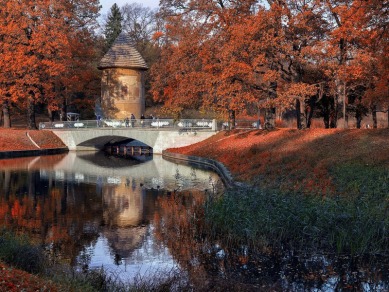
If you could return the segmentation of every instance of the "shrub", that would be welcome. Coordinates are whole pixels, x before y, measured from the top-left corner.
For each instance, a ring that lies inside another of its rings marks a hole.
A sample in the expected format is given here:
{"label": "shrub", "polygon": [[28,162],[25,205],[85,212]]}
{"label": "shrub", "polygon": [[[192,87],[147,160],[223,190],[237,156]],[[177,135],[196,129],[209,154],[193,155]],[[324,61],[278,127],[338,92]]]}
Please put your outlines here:
{"label": "shrub", "polygon": [[29,243],[29,239],[25,236],[18,236],[6,230],[2,230],[0,233],[0,260],[8,264],[16,267],[30,273],[37,273],[42,272],[45,266],[45,259],[43,249],[37,246],[32,245]]}

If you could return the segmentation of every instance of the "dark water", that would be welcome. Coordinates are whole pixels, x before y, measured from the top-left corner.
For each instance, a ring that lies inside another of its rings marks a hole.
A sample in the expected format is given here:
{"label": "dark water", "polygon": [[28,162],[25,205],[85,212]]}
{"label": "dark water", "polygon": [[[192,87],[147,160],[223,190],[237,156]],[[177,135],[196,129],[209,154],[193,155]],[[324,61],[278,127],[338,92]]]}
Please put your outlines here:
{"label": "dark water", "polygon": [[210,172],[179,165],[165,161],[159,156],[144,162],[107,156],[95,153],[69,154],[60,155],[0,160],[0,225],[29,234],[36,241],[45,246],[53,261],[70,264],[80,270],[103,267],[122,281],[132,282],[139,278],[146,281],[179,272],[199,290],[294,291],[389,291],[389,262],[387,257],[357,257],[330,255],[317,252],[299,252],[286,249],[275,252],[270,250],[252,251],[246,246],[231,246],[225,238],[219,241],[207,239],[207,227],[201,215],[205,196],[221,188],[218,176]]}

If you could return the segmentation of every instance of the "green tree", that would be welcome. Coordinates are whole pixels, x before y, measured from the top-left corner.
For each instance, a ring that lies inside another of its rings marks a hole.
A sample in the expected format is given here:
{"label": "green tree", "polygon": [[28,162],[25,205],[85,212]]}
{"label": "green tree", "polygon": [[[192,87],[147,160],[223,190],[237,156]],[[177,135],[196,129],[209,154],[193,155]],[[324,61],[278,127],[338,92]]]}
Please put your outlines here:
{"label": "green tree", "polygon": [[119,35],[122,31],[122,25],[123,17],[117,4],[115,4],[117,3],[113,4],[108,15],[104,30],[105,42],[105,53],[109,49],[115,40]]}

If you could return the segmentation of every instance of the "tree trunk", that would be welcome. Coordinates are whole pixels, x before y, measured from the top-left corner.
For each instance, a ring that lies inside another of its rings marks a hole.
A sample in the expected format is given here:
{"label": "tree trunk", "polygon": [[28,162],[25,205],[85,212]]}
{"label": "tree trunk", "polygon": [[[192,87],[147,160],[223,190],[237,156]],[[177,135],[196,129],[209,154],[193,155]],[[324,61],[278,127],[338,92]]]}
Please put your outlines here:
{"label": "tree trunk", "polygon": [[329,98],[328,96],[324,96],[321,100],[322,106],[322,112],[324,125],[326,129],[330,128],[330,111]]}
{"label": "tree trunk", "polygon": [[387,119],[388,123],[387,124],[387,128],[389,128],[389,108],[388,106],[387,115]]}
{"label": "tree trunk", "polygon": [[361,114],[357,112],[356,115],[356,125],[359,130],[361,128],[362,116]]}
{"label": "tree trunk", "polygon": [[302,103],[300,99],[296,99],[296,105],[297,121],[297,125],[298,129],[306,129],[307,127],[307,123],[306,112],[304,108],[304,112],[302,112],[301,107]]}
{"label": "tree trunk", "polygon": [[302,124],[301,121],[301,104],[299,99],[297,97],[296,100],[296,115],[297,129],[301,129]]}
{"label": "tree trunk", "polygon": [[47,109],[50,121],[53,122],[54,122],[54,111],[50,110],[52,109]]}
{"label": "tree trunk", "polygon": [[235,110],[229,110],[229,122],[228,120],[229,125],[227,126],[229,126],[229,130],[235,129],[236,118],[235,115]]}
{"label": "tree trunk", "polygon": [[29,97],[28,99],[27,112],[27,123],[28,129],[37,129],[35,117],[35,103],[33,97]]}
{"label": "tree trunk", "polygon": [[376,105],[373,105],[372,108],[372,112],[373,124],[373,128],[376,129],[377,127],[377,109]]}
{"label": "tree trunk", "polygon": [[330,128],[336,128],[337,126],[338,109],[337,102],[337,98],[333,98],[330,103]]}
{"label": "tree trunk", "polygon": [[4,125],[3,123],[4,128],[9,128],[11,127],[11,123],[9,107],[9,103],[6,99],[4,102],[3,100],[3,107],[2,109],[3,117]]}
{"label": "tree trunk", "polygon": [[343,116],[343,128],[346,129],[348,128],[348,120],[347,109],[348,99],[347,101],[346,86],[344,82],[343,83],[342,94],[342,98]]}
{"label": "tree trunk", "polygon": [[275,117],[276,109],[274,108],[267,108],[265,114],[265,129],[266,129],[270,130],[275,128]]}
{"label": "tree trunk", "polygon": [[309,107],[307,112],[306,113],[306,118],[307,116],[306,123],[306,127],[309,128],[311,127],[313,115],[317,101],[318,100],[314,97],[311,97],[309,100]]}
{"label": "tree trunk", "polygon": [[65,121],[66,119],[67,106],[66,97],[63,97],[63,100],[62,105],[60,111],[60,119],[61,121]]}
{"label": "tree trunk", "polygon": [[329,129],[330,127],[330,118],[328,113],[327,115],[326,115],[323,117],[325,129]]}

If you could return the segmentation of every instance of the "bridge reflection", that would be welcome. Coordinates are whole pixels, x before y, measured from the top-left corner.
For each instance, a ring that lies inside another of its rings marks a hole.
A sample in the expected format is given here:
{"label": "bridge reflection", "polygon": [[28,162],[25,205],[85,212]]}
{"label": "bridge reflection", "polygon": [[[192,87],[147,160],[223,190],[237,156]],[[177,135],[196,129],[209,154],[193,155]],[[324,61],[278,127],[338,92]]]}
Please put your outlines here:
{"label": "bridge reflection", "polygon": [[0,166],[2,170],[13,169],[39,170],[42,177],[57,180],[64,180],[74,182],[82,182],[89,183],[119,185],[131,181],[136,181],[136,184],[148,189],[155,189],[178,190],[182,188],[193,188],[201,190],[208,189],[210,183],[218,181],[219,177],[217,175],[204,170],[191,168],[173,163],[165,160],[159,155],[153,155],[151,160],[143,162],[136,159],[125,159],[113,156],[109,156],[101,152],[71,152],[64,154],[41,157],[30,157],[5,160],[0,160]]}
{"label": "bridge reflection", "polygon": [[164,160],[158,155],[153,155],[153,160],[145,162],[105,155],[101,152],[87,152],[79,153],[71,152],[67,154],[0,160],[0,205],[0,225],[18,226],[36,237],[38,241],[48,244],[54,259],[65,258],[73,265],[85,267],[99,268],[103,265],[109,271],[120,272],[123,279],[135,275],[134,271],[165,267],[168,272],[176,264],[167,248],[159,245],[154,236],[151,223],[159,211],[158,203],[159,197],[170,196],[161,189],[171,190],[169,191],[189,188],[202,190],[209,189],[210,184],[218,182],[218,175],[209,172],[178,165]]}

